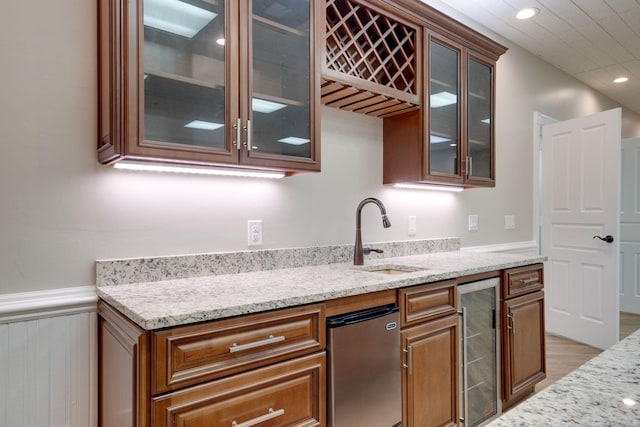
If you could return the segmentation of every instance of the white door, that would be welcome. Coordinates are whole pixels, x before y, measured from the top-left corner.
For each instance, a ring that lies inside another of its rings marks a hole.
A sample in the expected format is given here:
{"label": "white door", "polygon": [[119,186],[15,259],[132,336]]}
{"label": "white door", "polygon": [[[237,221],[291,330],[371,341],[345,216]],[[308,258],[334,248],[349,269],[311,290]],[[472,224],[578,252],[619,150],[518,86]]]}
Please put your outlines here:
{"label": "white door", "polygon": [[622,191],[620,243],[621,259],[621,265],[620,310],[624,312],[640,314],[640,138],[622,141]]}
{"label": "white door", "polygon": [[[545,266],[545,323],[548,332],[604,349],[618,341],[619,321],[619,251],[620,159],[621,109],[615,109],[593,115],[548,125],[543,128],[542,154],[542,254],[549,258]],[[613,236],[613,242],[608,243],[593,236]]]}

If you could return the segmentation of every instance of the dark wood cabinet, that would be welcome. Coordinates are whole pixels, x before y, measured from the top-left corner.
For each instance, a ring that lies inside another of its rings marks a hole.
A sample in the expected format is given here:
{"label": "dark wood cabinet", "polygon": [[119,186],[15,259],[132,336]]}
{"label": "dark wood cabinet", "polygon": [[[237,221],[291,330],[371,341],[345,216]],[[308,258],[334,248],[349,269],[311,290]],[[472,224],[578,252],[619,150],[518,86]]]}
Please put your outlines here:
{"label": "dark wood cabinet", "polygon": [[155,398],[152,403],[152,426],[157,427],[188,426],[193,427],[228,426],[256,426],[260,425],[278,427],[308,427],[325,425],[325,359],[324,352],[298,358],[172,393]]}
{"label": "dark wood cabinet", "polygon": [[[542,265],[535,265],[503,271],[503,292],[506,296],[502,303],[503,375],[503,407],[507,408],[520,401],[534,390],[534,385],[546,378],[544,303],[544,293],[541,289],[543,284]],[[531,290],[518,292],[516,285],[527,285]]]}
{"label": "dark wood cabinet", "polygon": [[326,422],[326,373],[324,304],[316,304],[156,331],[144,331],[101,300],[98,305],[99,323],[99,422],[100,427],[205,426],[237,423],[241,425],[270,421],[270,426],[324,426]]}
{"label": "dark wood cabinet", "polygon": [[316,42],[320,2],[308,0],[286,0],[274,5],[268,2],[223,0],[219,1],[99,0],[100,111],[99,160],[105,165],[120,162],[276,170],[288,172],[320,170],[320,149],[318,116],[319,90],[316,55]]}
{"label": "dark wood cabinet", "polygon": [[403,426],[414,427],[445,426],[457,425],[459,414],[459,327],[457,285],[455,279],[400,289],[399,298],[401,324],[401,339],[404,363],[402,377],[403,399]]}
{"label": "dark wood cabinet", "polygon": [[401,332],[401,341],[405,354],[404,358],[406,367],[403,371],[403,426],[412,427],[451,426],[457,425],[459,413],[458,402],[459,364],[458,349],[458,329],[459,321],[458,314],[427,322],[421,325],[406,329]]}
{"label": "dark wood cabinet", "polygon": [[498,45],[491,46],[498,51],[491,56],[482,53],[464,41],[427,29],[424,36],[426,48],[425,61],[425,101],[422,109],[384,119],[384,161],[383,180],[385,184],[408,183],[446,184],[464,187],[495,186],[495,157],[494,134],[495,104],[495,64],[502,51]]}

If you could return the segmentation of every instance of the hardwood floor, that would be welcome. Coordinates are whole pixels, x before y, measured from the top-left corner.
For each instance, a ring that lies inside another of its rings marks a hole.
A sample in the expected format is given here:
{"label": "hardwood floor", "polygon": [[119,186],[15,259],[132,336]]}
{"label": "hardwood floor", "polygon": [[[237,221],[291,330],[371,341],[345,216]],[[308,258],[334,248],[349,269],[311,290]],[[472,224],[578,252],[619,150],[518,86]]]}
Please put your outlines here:
{"label": "hardwood floor", "polygon": [[[546,339],[547,371],[547,378],[536,386],[535,391],[538,392],[553,383],[600,353],[600,349],[592,347],[564,338],[547,334]],[[624,338],[633,332],[640,328],[640,315],[620,313],[620,339]]]}

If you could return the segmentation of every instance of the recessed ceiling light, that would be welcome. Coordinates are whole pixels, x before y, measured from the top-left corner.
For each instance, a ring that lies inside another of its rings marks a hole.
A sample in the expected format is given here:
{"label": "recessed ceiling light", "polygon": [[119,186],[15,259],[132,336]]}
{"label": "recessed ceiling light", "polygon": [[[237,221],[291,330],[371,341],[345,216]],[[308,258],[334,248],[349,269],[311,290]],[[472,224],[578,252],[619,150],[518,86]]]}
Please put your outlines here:
{"label": "recessed ceiling light", "polygon": [[457,95],[449,92],[444,91],[430,95],[430,108],[437,108],[445,106],[455,104],[457,101]]}
{"label": "recessed ceiling light", "polygon": [[637,403],[638,402],[633,399],[629,398],[624,398],[623,401],[624,404],[630,407],[635,406]]}
{"label": "recessed ceiling light", "polygon": [[144,25],[172,33],[189,38],[193,38],[197,34],[217,16],[217,14],[199,7],[177,0],[144,0]]}
{"label": "recessed ceiling light", "polygon": [[530,19],[531,18],[539,13],[539,9],[535,8],[524,8],[517,12],[516,17],[517,19],[522,20]]}
{"label": "recessed ceiling light", "polygon": [[623,83],[628,81],[629,79],[626,77],[619,77],[612,81],[615,83]]}
{"label": "recessed ceiling light", "polygon": [[301,145],[311,142],[309,141],[311,140],[302,138],[290,136],[290,137],[283,138],[278,140],[278,142],[280,142],[292,145]]}
{"label": "recessed ceiling light", "polygon": [[223,124],[212,122],[197,120],[195,120],[183,126],[189,128],[205,130],[215,130],[224,126]]}
{"label": "recessed ceiling light", "polygon": [[271,113],[279,110],[288,106],[285,104],[269,101],[257,98],[252,98],[252,110],[257,112],[264,113]]}
{"label": "recessed ceiling light", "polygon": [[225,40],[224,38],[220,38],[216,40],[216,43],[219,45],[224,46],[225,44]]}

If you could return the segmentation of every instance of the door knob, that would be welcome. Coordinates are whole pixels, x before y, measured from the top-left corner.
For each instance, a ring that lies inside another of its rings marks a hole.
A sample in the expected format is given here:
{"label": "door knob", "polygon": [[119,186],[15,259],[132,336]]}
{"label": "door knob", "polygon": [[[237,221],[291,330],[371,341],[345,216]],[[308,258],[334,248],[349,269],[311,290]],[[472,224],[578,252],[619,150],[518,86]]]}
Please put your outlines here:
{"label": "door knob", "polygon": [[608,235],[604,237],[598,236],[593,236],[594,239],[597,238],[603,241],[608,243],[612,243],[614,241],[614,237],[610,235]]}

